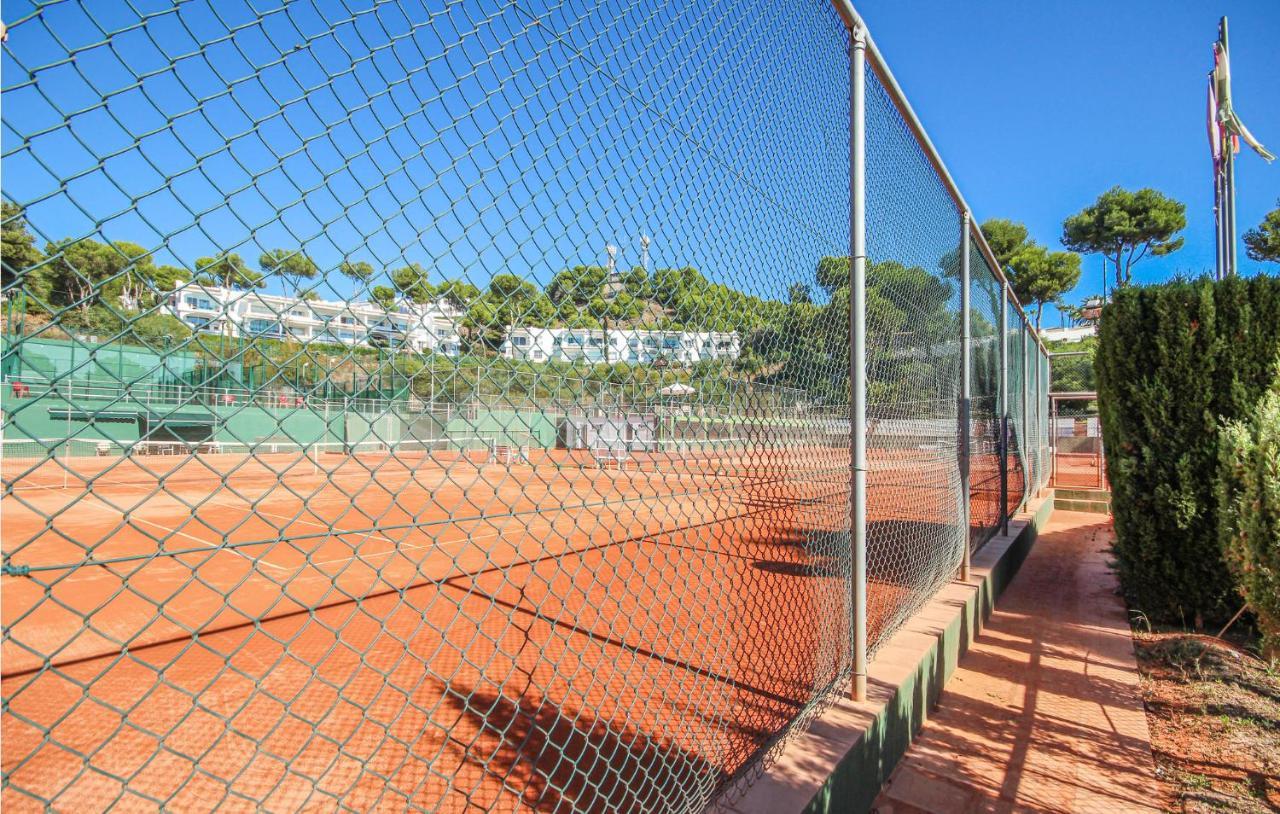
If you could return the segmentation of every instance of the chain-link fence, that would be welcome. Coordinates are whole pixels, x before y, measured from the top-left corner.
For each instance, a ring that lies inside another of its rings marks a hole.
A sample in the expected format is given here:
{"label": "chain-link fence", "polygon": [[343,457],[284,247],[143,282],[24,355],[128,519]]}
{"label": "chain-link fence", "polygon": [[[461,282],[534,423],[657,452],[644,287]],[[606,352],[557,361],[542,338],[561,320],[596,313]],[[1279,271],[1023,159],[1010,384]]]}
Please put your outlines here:
{"label": "chain-link fence", "polygon": [[14,810],[188,809],[699,810],[752,774],[864,665],[860,661],[935,593],[1002,522],[1041,482],[1046,410],[1030,374],[1043,358],[956,191],[873,47],[865,77],[845,13],[827,3],[377,3],[6,2],[3,60],[3,650],[3,805]]}
{"label": "chain-link fence", "polygon": [[1048,360],[1050,381],[1050,440],[1052,459],[1052,483],[1058,487],[1108,489],[1093,364],[1093,350],[1051,353]]}

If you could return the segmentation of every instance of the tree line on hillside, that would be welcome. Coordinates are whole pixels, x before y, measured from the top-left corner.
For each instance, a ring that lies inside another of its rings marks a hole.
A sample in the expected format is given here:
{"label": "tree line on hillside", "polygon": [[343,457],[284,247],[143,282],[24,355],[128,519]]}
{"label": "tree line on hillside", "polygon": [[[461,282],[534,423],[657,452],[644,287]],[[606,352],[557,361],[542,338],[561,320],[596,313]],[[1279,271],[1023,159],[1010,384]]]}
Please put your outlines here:
{"label": "tree line on hillside", "polygon": [[[695,268],[628,269],[612,282],[605,267],[582,264],[560,270],[544,288],[510,273],[495,274],[483,289],[461,278],[432,283],[425,267],[413,263],[381,272],[365,261],[343,261],[334,271],[388,310],[399,297],[423,304],[444,299],[462,312],[461,325],[474,353],[497,348],[510,326],[657,329],[737,332],[741,338],[741,355],[731,363],[738,372],[762,382],[809,392],[817,400],[847,401],[849,266],[848,257],[823,257],[808,280],[792,284],[786,300],[758,297],[710,280]],[[59,326],[126,340],[183,340],[190,330],[158,308],[171,290],[188,283],[247,291],[264,289],[270,280],[279,280],[298,297],[315,299],[317,286],[326,276],[312,259],[298,250],[273,249],[263,253],[254,268],[236,253],[198,259],[193,270],[156,263],[146,248],[123,240],[104,243],[86,239],[37,246],[18,208],[5,204],[3,246],[6,292],[17,288],[27,293],[27,311],[55,315]],[[935,271],[891,261],[874,264],[868,272],[868,328],[874,365],[884,374],[873,378],[874,395],[890,401],[909,381],[935,378],[937,365],[955,365],[957,318],[951,306],[958,277],[954,258],[941,258]]]}
{"label": "tree line on hillside", "polygon": [[[444,300],[462,313],[461,328],[477,344],[495,349],[509,326],[599,328],[603,326],[750,333],[780,320],[787,303],[754,296],[711,280],[693,267],[628,270],[620,275],[621,285],[611,285],[607,268],[582,264],[559,271],[545,288],[512,273],[494,274],[483,289],[463,278],[433,282],[427,269],[418,262],[380,271],[367,261],[343,260],[331,273],[354,284],[355,294],[391,312],[400,298],[421,304]],[[186,329],[156,310],[173,289],[190,284],[244,291],[264,289],[271,280],[279,280],[288,292],[307,301],[319,298],[319,287],[330,278],[309,255],[298,249],[273,248],[261,254],[255,268],[236,253],[196,259],[194,270],[156,263],[150,251],[129,241],[65,240],[38,247],[20,208],[6,201],[3,213],[4,290],[19,288],[26,296],[29,311],[58,315],[59,322],[76,329],[115,328],[152,316],[168,331],[182,336]]]}
{"label": "tree line on hillside", "polygon": [[[343,261],[332,272],[352,282],[369,300],[390,311],[399,297],[421,304],[445,300],[461,312],[460,326],[470,353],[491,353],[503,340],[509,326],[598,328],[604,327],[738,332],[742,351],[732,365],[742,376],[811,393],[817,400],[847,401],[849,257],[822,257],[806,280],[793,281],[784,300],[758,297],[712,281],[693,267],[625,270],[613,282],[603,266],[578,265],[560,270],[544,288],[511,273],[495,274],[483,289],[464,279],[431,280],[427,269],[416,263],[381,271],[366,261]],[[3,204],[4,291],[24,290],[29,311],[56,315],[60,326],[126,340],[173,342],[190,336],[189,328],[157,307],[173,288],[189,283],[246,291],[262,289],[274,278],[299,297],[313,299],[328,276],[303,251],[275,248],[260,255],[255,269],[236,253],[198,259],[193,270],[156,263],[147,249],[129,242],[65,241],[38,248],[19,207]],[[867,312],[870,398],[875,405],[897,402],[958,372],[957,316],[953,300],[959,282],[958,251],[951,251],[930,270],[887,259],[868,268]],[[1182,243],[1175,233],[1185,226],[1184,206],[1153,191],[1112,189],[1064,224],[1063,243],[1073,250],[1103,252],[1122,286],[1131,280],[1133,266],[1145,257],[1174,252]],[[1016,296],[1032,310],[1038,327],[1043,305],[1060,300],[1079,280],[1081,259],[1071,251],[1052,251],[1030,239],[1024,225],[996,218],[981,227]],[[1280,259],[1280,212],[1279,208],[1245,236],[1250,258]],[[998,291],[975,286],[971,325],[976,338],[996,335],[986,315],[998,313]],[[975,369],[980,377],[995,366],[982,361],[997,348],[978,343]],[[995,384],[975,381],[976,393]]]}

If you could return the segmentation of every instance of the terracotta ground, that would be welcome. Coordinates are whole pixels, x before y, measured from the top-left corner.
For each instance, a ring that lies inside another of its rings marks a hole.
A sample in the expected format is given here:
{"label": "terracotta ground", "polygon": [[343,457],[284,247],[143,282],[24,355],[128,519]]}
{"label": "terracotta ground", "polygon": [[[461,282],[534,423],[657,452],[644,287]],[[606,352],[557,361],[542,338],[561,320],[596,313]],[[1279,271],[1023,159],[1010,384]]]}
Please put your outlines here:
{"label": "terracotta ground", "polygon": [[[741,461],[639,460],[622,472],[551,452],[505,466],[461,457],[390,465],[341,458],[317,464],[284,456],[204,456],[186,461],[73,459],[70,474],[57,462],[4,461],[3,555],[16,572],[3,577],[4,810],[322,810],[340,804],[363,810],[417,806],[455,811],[511,808],[635,810],[721,783],[768,743],[840,669],[848,591],[839,563],[848,556],[848,452],[835,446],[751,452]],[[870,631],[882,636],[955,569],[955,461],[930,453],[871,460]],[[975,519],[993,516],[998,493],[979,477],[974,490]]]}
{"label": "terracotta ground", "polygon": [[1192,814],[1226,811],[1253,814],[1280,810],[1280,665],[1269,665],[1236,646],[1207,636],[1182,633],[1140,633],[1137,638],[1138,654],[1156,764],[1169,789],[1170,808]]}
{"label": "terracotta ground", "polygon": [[883,789],[875,805],[879,814],[907,814],[981,811],[1140,812],[1160,810],[1150,740],[1126,612],[1106,564],[1110,525],[1101,515],[1056,512],[989,622],[950,680],[940,705]]}

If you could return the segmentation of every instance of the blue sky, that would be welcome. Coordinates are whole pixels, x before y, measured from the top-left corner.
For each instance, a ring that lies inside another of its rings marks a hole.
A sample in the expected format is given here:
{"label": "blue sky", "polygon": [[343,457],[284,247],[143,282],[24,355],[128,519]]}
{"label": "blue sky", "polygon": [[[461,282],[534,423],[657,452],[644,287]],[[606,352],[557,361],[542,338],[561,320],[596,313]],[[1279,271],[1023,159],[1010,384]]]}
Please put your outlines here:
{"label": "blue sky", "polygon": [[[1076,2],[1009,0],[958,3],[953,0],[862,0],[856,3],[875,39],[978,218],[1007,217],[1025,222],[1036,240],[1060,249],[1061,220],[1084,207],[1109,186],[1153,187],[1187,204],[1186,247],[1168,257],[1145,260],[1135,268],[1135,281],[1153,283],[1177,271],[1213,271],[1214,259],[1211,177],[1205,123],[1206,78],[1219,16],[1229,16],[1234,105],[1251,131],[1275,153],[1280,153],[1280,7],[1278,0],[1080,0]],[[1259,223],[1280,197],[1280,160],[1268,165],[1245,147],[1237,163],[1239,232]],[[1081,284],[1067,299],[1075,301],[1101,289],[1100,259],[1086,256]],[[1238,252],[1243,273],[1255,273],[1261,265],[1246,258],[1242,244]],[[1058,318],[1046,309],[1045,326],[1056,325]]]}
{"label": "blue sky", "polygon": [[[4,50],[4,194],[24,206],[42,241],[69,236],[130,240],[156,250],[157,260],[185,265],[218,251],[239,253],[252,264],[264,249],[301,247],[327,271],[347,257],[387,269],[419,261],[435,281],[462,276],[483,287],[498,272],[511,272],[544,285],[565,265],[604,262],[606,242],[620,246],[619,266],[638,264],[640,235],[653,235],[652,267],[694,265],[709,277],[761,296],[784,298],[788,282],[811,279],[819,257],[847,253],[847,57],[833,10],[820,0],[760,6],[754,15],[725,16],[703,4],[513,4],[351,0],[192,0],[107,0],[58,4],[29,19],[30,1],[10,0],[3,9],[12,31]],[[328,273],[320,295],[352,296],[348,281]]]}
{"label": "blue sky", "polygon": [[[25,22],[31,0],[8,0],[3,11],[12,33],[4,49],[4,195],[25,205],[41,240],[85,236],[133,241],[156,250],[158,260],[191,266],[201,256],[233,250],[253,262],[264,248],[301,246],[327,270],[345,257],[387,268],[420,261],[437,281],[462,275],[481,285],[500,270],[545,283],[566,264],[603,262],[606,242],[618,244],[623,268],[638,262],[640,234],[653,235],[652,266],[693,264],[711,278],[761,296],[782,298],[790,281],[810,281],[819,256],[847,253],[847,68],[835,13],[821,0],[759,4],[751,14],[714,12],[709,4],[614,3],[608,6],[551,1],[514,8],[472,0],[447,6],[421,0],[374,4],[371,0],[192,0],[107,0],[55,4]],[[1188,204],[1187,248],[1136,267],[1139,282],[1212,268],[1211,190],[1205,127],[1205,79],[1219,13],[1231,15],[1236,107],[1257,136],[1280,151],[1280,2],[984,2],[861,0],[860,11],[979,219],[997,216],[1025,221],[1036,239],[1056,248],[1062,220],[1114,184],[1155,187]],[[933,232],[876,229],[870,249],[934,269],[953,232],[944,195],[916,168],[886,164],[869,222],[902,223],[904,207]],[[1280,168],[1244,153],[1238,171],[1240,231],[1258,222],[1280,196]],[[1076,301],[1101,287],[1100,260],[1088,257]],[[891,155],[910,155],[900,132],[872,133]],[[352,296],[349,282],[329,273],[320,295]]]}

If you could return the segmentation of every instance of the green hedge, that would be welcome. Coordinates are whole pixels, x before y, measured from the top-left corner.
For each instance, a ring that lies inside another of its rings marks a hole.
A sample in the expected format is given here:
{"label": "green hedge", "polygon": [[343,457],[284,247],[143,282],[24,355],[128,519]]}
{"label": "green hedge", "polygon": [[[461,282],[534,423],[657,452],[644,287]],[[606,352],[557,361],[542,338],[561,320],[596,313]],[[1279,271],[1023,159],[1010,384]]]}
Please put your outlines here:
{"label": "green hedge", "polygon": [[1175,282],[1159,286],[1121,289],[1104,309],[1100,325],[1096,372],[1117,539],[1114,550],[1122,587],[1131,606],[1159,622],[1200,624],[1224,618],[1235,610],[1234,588],[1219,545],[1218,446],[1221,421],[1247,418],[1276,377],[1280,340],[1280,278],[1257,277],[1246,280]]}
{"label": "green hedge", "polygon": [[1263,636],[1263,652],[1269,658],[1280,657],[1280,384],[1279,380],[1248,420],[1228,423],[1224,428],[1220,440],[1220,473],[1218,485],[1221,547],[1241,592],[1256,616]]}

